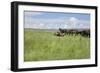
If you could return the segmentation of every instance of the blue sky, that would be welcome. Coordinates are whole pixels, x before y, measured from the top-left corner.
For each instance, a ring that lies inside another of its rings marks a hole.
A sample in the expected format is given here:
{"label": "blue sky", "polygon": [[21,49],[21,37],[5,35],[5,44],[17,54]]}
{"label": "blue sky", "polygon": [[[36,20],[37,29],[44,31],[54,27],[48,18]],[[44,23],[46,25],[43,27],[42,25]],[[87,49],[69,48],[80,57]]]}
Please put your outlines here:
{"label": "blue sky", "polygon": [[54,12],[38,12],[34,11],[36,12],[32,11],[24,11],[24,15],[25,19],[24,17],[25,21],[24,19],[25,24],[25,28],[29,28],[44,29],[51,29],[66,28],[64,29],[73,28],[90,28],[90,14],[78,13],[68,13]]}

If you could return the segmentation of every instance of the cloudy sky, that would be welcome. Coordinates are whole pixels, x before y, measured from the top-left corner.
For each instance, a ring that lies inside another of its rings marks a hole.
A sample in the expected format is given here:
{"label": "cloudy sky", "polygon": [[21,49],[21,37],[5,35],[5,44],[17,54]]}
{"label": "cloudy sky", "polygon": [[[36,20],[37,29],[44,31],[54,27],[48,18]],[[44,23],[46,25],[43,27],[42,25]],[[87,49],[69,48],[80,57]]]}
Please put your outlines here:
{"label": "cloudy sky", "polygon": [[90,14],[78,13],[68,13],[54,12],[38,12],[34,11],[36,12],[32,11],[24,11],[24,28],[28,28],[39,29],[55,29],[62,28],[66,29],[71,28],[78,28],[76,29],[81,28],[90,28]]}

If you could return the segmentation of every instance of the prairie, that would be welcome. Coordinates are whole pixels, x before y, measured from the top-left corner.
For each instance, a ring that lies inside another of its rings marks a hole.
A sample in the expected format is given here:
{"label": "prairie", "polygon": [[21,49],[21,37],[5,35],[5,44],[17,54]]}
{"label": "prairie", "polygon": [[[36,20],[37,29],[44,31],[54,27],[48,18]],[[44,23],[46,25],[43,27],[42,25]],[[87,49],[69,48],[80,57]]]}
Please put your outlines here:
{"label": "prairie", "polygon": [[55,36],[53,31],[51,32],[41,31],[25,30],[24,33],[24,61],[40,61],[55,60],[69,60],[73,59],[71,60],[78,59],[85,59],[90,58],[90,38],[81,36],[82,35],[66,35],[62,37]]}

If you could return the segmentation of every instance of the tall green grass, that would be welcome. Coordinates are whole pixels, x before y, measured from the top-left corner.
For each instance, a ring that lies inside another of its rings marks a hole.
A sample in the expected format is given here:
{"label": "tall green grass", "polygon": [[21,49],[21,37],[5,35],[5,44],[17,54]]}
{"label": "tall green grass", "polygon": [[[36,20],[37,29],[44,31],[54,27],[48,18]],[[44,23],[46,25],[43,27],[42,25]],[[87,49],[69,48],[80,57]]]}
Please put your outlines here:
{"label": "tall green grass", "polygon": [[24,35],[24,61],[38,61],[53,60],[63,60],[78,59],[85,59],[90,58],[90,38],[86,37],[83,37],[79,35],[75,36],[76,35],[67,35],[63,37],[59,37],[54,35],[54,32],[37,31],[27,30],[25,30]]}

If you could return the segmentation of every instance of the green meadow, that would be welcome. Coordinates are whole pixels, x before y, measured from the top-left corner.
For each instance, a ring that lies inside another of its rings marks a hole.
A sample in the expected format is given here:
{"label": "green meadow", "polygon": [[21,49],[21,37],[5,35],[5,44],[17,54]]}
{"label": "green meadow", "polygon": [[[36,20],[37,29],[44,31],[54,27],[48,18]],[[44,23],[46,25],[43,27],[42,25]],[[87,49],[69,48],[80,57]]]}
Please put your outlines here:
{"label": "green meadow", "polygon": [[24,33],[24,61],[40,61],[55,60],[69,60],[73,59],[71,60],[78,59],[85,59],[90,58],[90,38],[81,36],[82,35],[66,35],[63,37],[59,37],[54,35],[54,32],[38,31],[29,30],[25,30]]}

